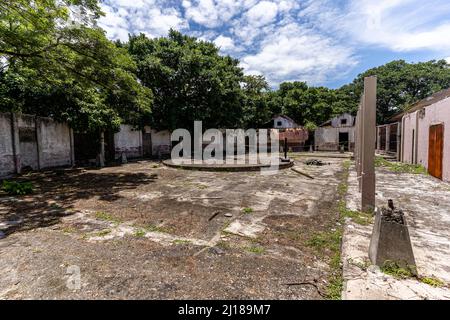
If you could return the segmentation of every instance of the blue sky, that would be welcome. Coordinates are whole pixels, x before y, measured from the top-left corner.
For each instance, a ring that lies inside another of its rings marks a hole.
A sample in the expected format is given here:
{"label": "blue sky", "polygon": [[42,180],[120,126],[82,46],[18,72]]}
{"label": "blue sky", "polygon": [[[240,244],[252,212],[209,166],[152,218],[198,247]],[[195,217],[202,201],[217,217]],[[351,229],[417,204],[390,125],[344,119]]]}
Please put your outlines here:
{"label": "blue sky", "polygon": [[263,74],[274,88],[284,81],[305,81],[310,85],[321,85],[335,88],[352,81],[355,76],[368,69],[396,59],[404,59],[410,62],[427,61],[433,59],[450,59],[450,0],[444,0],[337,0],[148,0],[104,0],[102,6],[105,16],[100,19],[100,26],[105,29],[109,38],[127,40],[129,33],[144,33],[150,37],[164,36],[170,28],[216,43],[223,53],[240,59],[241,65],[247,74]]}

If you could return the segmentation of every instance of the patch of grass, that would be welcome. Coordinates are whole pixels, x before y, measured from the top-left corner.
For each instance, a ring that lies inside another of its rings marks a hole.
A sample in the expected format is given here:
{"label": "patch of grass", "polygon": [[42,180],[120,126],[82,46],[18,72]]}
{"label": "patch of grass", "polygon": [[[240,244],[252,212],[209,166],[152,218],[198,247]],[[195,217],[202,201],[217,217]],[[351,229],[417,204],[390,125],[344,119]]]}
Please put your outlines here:
{"label": "patch of grass", "polygon": [[62,229],[63,233],[70,234],[70,233],[74,233],[76,230],[75,228],[71,227],[66,227]]}
{"label": "patch of grass", "polygon": [[147,234],[146,233],[144,230],[140,229],[139,229],[135,231],[134,234],[135,237],[143,237]]}
{"label": "patch of grass", "polygon": [[392,162],[385,159],[383,157],[377,156],[375,159],[375,166],[378,167],[383,167],[393,172],[400,173],[422,174],[427,174],[427,172],[426,168],[421,165],[403,163],[401,162]]}
{"label": "patch of grass", "polygon": [[230,249],[231,247],[229,243],[225,241],[221,240],[217,242],[216,246],[222,249]]}
{"label": "patch of grass", "polygon": [[442,287],[445,285],[443,281],[434,277],[423,277],[419,279],[421,282],[429,285],[433,287]]}
{"label": "patch of grass", "polygon": [[201,190],[209,188],[208,187],[208,186],[200,184],[199,185],[198,183],[197,188]]}
{"label": "patch of grass", "polygon": [[381,271],[398,279],[405,279],[414,277],[415,274],[413,266],[409,267],[409,266],[405,268],[400,266],[398,262],[388,260],[384,262],[382,268],[381,266]]}
{"label": "patch of grass", "polygon": [[152,168],[159,168],[160,167],[159,164],[156,164],[152,165]]}
{"label": "patch of grass", "polygon": [[168,229],[161,226],[153,225],[147,225],[144,229],[150,232],[169,233],[169,231]]}
{"label": "patch of grass", "polygon": [[102,211],[99,211],[95,213],[95,218],[96,218],[100,220],[111,222],[118,224],[122,221],[121,220],[107,213]]}
{"label": "patch of grass", "polygon": [[186,244],[190,244],[192,242],[188,240],[177,239],[172,242],[172,243],[176,245]]}
{"label": "patch of grass", "polygon": [[323,253],[326,251],[330,251],[333,253],[340,252],[340,245],[342,237],[342,229],[335,229],[337,230],[326,232],[320,232],[313,235],[306,243],[309,246],[315,249],[318,253]]}
{"label": "patch of grass", "polygon": [[338,275],[336,275],[331,278],[326,289],[325,294],[326,299],[331,300],[341,300],[341,296],[343,288],[343,277]]}
{"label": "patch of grass", "polygon": [[253,212],[254,210],[252,208],[248,207],[244,208],[243,207],[242,212],[245,214],[249,214]]}
{"label": "patch of grass", "polygon": [[30,182],[23,182],[13,181],[3,180],[2,186],[2,190],[4,191],[10,195],[24,195],[31,194],[33,191],[33,184]]}
{"label": "patch of grass", "polygon": [[265,252],[265,248],[264,248],[260,246],[251,246],[246,248],[246,250],[249,252],[257,254],[263,254]]}
{"label": "patch of grass", "polygon": [[348,263],[356,266],[360,268],[361,270],[366,271],[371,264],[370,260],[366,258],[365,260],[360,262],[358,261],[354,261],[353,259],[349,258],[348,261]]}
{"label": "patch of grass", "polygon": [[107,229],[100,231],[94,234],[96,235],[94,236],[101,237],[105,236],[111,233],[111,230]]}

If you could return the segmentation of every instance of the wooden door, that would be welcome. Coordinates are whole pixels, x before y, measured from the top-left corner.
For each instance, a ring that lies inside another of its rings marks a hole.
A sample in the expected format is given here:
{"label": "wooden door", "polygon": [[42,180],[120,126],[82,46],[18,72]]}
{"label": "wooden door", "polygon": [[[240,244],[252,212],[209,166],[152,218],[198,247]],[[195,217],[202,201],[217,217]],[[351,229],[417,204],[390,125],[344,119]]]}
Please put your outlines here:
{"label": "wooden door", "polygon": [[430,126],[429,139],[428,162],[428,170],[429,174],[437,178],[442,179],[443,163],[444,128],[443,124],[436,125]]}

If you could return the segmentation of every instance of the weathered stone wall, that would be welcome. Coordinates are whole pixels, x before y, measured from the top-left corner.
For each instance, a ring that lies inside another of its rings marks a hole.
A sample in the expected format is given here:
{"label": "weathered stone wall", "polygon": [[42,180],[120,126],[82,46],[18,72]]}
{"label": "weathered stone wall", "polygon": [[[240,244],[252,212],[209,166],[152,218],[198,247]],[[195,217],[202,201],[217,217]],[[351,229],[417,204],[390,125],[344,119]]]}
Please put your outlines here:
{"label": "weathered stone wall", "polygon": [[71,153],[72,152],[71,131],[67,124],[55,122],[48,118],[38,118],[37,123],[37,132],[39,140],[39,160],[42,168],[50,167],[68,166],[72,164]]}
{"label": "weathered stone wall", "polygon": [[116,159],[120,158],[123,152],[129,158],[137,158],[142,157],[142,130],[134,130],[132,125],[120,125],[120,131],[114,134],[114,139],[115,155]]}
{"label": "weathered stone wall", "polygon": [[64,123],[58,123],[48,118],[42,118],[29,115],[12,115],[8,113],[0,115],[0,177],[8,176],[15,173],[20,173],[22,169],[29,168],[36,170],[54,167],[73,165],[73,149],[72,134],[68,125]]}
{"label": "weathered stone wall", "polygon": [[171,134],[168,130],[160,131],[153,130],[151,131],[152,143],[152,151],[153,155],[158,155],[159,150],[169,148],[170,151],[171,139]]}

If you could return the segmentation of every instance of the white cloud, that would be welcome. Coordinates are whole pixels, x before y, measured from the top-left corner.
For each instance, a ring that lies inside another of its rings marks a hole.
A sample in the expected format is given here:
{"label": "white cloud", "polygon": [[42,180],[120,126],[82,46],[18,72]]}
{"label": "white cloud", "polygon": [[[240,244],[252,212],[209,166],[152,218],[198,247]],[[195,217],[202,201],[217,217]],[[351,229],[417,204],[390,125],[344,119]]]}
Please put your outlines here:
{"label": "white cloud", "polygon": [[187,29],[187,23],[178,10],[172,7],[165,8],[159,1],[149,0],[136,0],[132,1],[124,0],[107,0],[102,5],[102,9],[105,13],[104,17],[100,18],[99,25],[106,30],[108,37],[113,39],[128,40],[128,33],[134,34],[137,33],[144,33],[151,37],[154,37],[166,35],[169,29],[172,28],[179,30]]}
{"label": "white cloud", "polygon": [[449,63],[450,65],[450,57],[448,57],[444,59],[448,62],[446,63]]}
{"label": "white cloud", "polygon": [[251,8],[246,14],[247,22],[254,27],[258,27],[266,25],[272,22],[276,19],[278,12],[278,7],[275,3],[267,1],[261,1],[256,5]]}
{"label": "white cloud", "polygon": [[293,79],[306,81],[312,84],[318,84],[325,81],[330,80],[330,75],[342,72],[345,73],[350,68],[354,66],[357,62],[352,50],[333,42],[333,40],[315,33],[311,30],[304,30],[294,23],[281,28],[274,34],[266,39],[262,44],[261,49],[257,54],[244,56],[242,66],[247,72],[255,74],[264,74],[271,84],[277,84],[287,79],[291,80]]}
{"label": "white cloud", "polygon": [[398,52],[412,52],[419,51],[430,52],[445,57],[450,56],[450,41],[448,37],[450,33],[450,0],[350,0],[346,2],[330,0],[139,0],[106,0],[101,3],[106,15],[99,22],[110,38],[126,40],[129,33],[144,33],[151,37],[166,35],[169,29],[173,28],[203,40],[212,41],[221,48],[221,52],[241,59],[243,68],[249,73],[266,75],[272,85],[284,80],[304,80],[318,85],[348,73],[357,63],[356,53],[376,47]]}
{"label": "white cloud", "polygon": [[214,43],[220,48],[222,52],[226,53],[230,53],[236,51],[238,51],[238,49],[235,44],[232,38],[221,35],[214,40]]}

